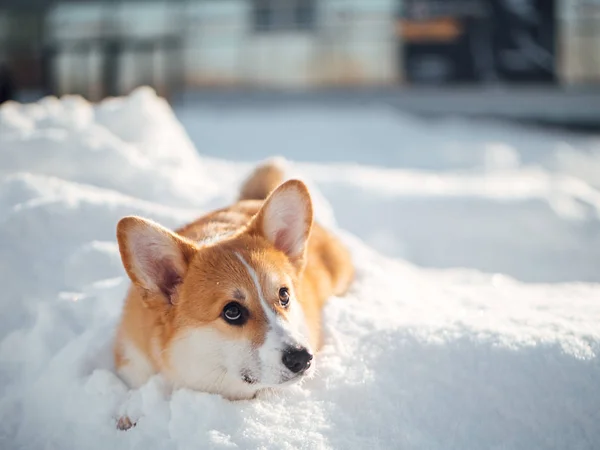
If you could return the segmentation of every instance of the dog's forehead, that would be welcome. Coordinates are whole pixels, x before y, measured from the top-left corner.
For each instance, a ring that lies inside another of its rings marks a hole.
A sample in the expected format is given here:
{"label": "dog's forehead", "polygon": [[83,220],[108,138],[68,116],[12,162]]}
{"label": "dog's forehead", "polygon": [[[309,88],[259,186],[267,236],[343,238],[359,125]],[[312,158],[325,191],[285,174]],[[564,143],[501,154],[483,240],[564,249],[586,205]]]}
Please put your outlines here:
{"label": "dog's forehead", "polygon": [[[291,280],[289,275],[286,271],[285,262],[276,257],[271,257],[265,252],[257,251],[249,252],[237,251],[233,253],[247,275],[243,288],[249,293],[252,300],[259,302],[262,307],[269,306],[269,309],[273,309],[273,305],[277,302],[279,289],[290,284]],[[275,308],[272,312],[278,312]]]}
{"label": "dog's forehead", "polygon": [[[288,314],[279,304],[279,291],[281,287],[288,287],[293,292],[293,269],[286,256],[268,246],[252,245],[257,243],[243,241],[234,243],[213,246],[201,250],[193,262],[193,270],[186,288],[187,298],[191,300],[185,303],[190,313],[204,321],[218,321],[223,309],[227,303],[234,301],[241,303],[250,312],[250,320],[245,328],[256,327],[265,330],[271,327],[273,321],[283,320],[287,322]],[[256,335],[253,340],[261,340]]]}
{"label": "dog's forehead", "polygon": [[285,258],[281,258],[276,252],[271,252],[260,249],[247,250],[234,247],[215,252],[211,255],[201,264],[204,280],[210,280],[220,287],[229,291],[228,295],[237,300],[244,300],[248,297],[257,298],[261,296],[268,297],[273,301],[273,296],[277,297],[279,288],[291,284],[291,275],[288,271],[290,266]]}

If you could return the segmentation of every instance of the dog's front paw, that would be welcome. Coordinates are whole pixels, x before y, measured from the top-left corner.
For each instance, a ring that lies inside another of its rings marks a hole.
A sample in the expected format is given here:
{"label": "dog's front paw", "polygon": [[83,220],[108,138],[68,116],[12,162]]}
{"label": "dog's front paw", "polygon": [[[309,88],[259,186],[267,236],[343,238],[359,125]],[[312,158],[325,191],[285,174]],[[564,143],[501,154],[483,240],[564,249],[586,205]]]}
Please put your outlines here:
{"label": "dog's front paw", "polygon": [[131,428],[136,426],[136,422],[132,422],[130,418],[127,416],[123,416],[118,419],[116,426],[118,430],[125,431],[129,430]]}

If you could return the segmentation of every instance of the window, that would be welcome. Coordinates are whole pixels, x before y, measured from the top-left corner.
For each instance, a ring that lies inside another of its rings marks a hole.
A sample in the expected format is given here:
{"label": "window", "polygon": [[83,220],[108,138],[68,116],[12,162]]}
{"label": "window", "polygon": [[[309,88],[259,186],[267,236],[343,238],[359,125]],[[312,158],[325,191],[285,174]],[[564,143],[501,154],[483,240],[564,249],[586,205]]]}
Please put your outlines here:
{"label": "window", "polygon": [[310,31],[314,29],[316,20],[315,7],[315,0],[253,0],[253,16],[254,30],[258,32],[281,31]]}

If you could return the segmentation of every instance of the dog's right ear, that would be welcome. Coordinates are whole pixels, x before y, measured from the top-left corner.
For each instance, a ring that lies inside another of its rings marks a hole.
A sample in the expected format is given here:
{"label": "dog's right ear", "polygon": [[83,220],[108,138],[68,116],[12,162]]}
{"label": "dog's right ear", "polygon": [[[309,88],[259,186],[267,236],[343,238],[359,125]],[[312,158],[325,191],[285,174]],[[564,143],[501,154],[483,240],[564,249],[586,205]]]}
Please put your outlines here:
{"label": "dog's right ear", "polygon": [[163,295],[171,303],[176,303],[176,294],[178,285],[182,282],[192,257],[197,249],[196,245],[165,228],[151,221],[139,217],[129,216],[121,219],[117,226],[117,237],[122,261],[126,271],[133,283],[150,292]]}

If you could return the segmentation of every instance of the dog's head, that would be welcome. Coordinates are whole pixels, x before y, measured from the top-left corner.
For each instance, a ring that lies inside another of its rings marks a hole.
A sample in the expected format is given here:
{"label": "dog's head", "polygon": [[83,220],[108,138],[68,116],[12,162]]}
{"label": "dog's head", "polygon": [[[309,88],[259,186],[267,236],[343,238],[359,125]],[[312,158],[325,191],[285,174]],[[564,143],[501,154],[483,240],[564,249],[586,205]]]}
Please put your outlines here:
{"label": "dog's head", "polygon": [[199,244],[184,238],[152,222],[136,217],[126,217],[119,222],[117,233],[123,264],[136,289],[141,289],[147,307],[153,309],[161,335],[155,337],[155,352],[160,352],[165,371],[179,384],[232,397],[245,397],[262,388],[279,386],[299,380],[311,372],[313,354],[302,308],[297,297],[301,296],[299,280],[304,268],[307,241],[311,230],[313,217],[311,199],[304,184],[295,179],[283,184],[271,194],[245,229],[233,237],[208,245]]}

